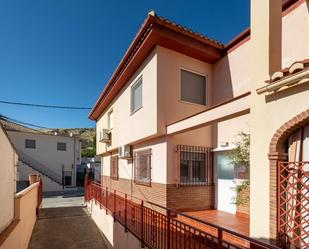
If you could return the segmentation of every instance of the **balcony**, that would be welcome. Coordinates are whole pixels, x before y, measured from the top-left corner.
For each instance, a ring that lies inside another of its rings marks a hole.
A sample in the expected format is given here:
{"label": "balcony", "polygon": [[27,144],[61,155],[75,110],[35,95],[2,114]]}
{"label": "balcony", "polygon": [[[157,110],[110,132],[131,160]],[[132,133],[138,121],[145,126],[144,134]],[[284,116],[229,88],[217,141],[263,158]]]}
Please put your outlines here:
{"label": "balcony", "polygon": [[248,221],[245,219],[236,219],[228,220],[231,216],[222,212],[213,210],[208,212],[184,213],[169,209],[147,201],[139,200],[121,192],[104,187],[97,183],[93,182],[88,183],[86,180],[85,187],[85,202],[92,202],[96,204],[101,208],[105,209],[103,212],[111,216],[124,227],[125,231],[132,233],[136,238],[140,240],[142,246],[155,249],[190,248],[217,248],[221,249],[226,248],[270,248],[277,249],[277,247],[249,237],[248,234]]}

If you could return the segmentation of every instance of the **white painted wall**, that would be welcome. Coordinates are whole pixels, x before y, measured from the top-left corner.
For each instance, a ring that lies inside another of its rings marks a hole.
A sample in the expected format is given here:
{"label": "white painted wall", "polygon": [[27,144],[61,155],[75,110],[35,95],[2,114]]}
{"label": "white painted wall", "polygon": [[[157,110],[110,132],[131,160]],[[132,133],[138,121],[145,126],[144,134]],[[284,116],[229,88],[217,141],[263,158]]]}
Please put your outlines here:
{"label": "white painted wall", "polygon": [[[12,142],[17,149],[44,165],[61,176],[62,174],[62,165],[64,165],[64,171],[72,171],[72,185],[75,186],[76,174],[76,164],[79,164],[81,160],[81,145],[78,139],[71,137],[62,136],[58,135],[50,135],[29,133],[9,131],[8,134]],[[28,180],[29,169],[25,168],[23,170],[23,164],[20,165],[19,172],[19,180]],[[25,139],[32,139],[36,140],[36,149],[25,148]],[[57,151],[57,142],[62,142],[66,143],[66,151]]]}
{"label": "white painted wall", "polygon": [[[27,165],[22,163],[23,162],[19,162],[18,165],[17,170],[17,174],[21,176],[21,179],[18,180],[22,181],[26,181],[30,179],[29,178],[28,176],[32,174],[40,174],[39,172],[33,169]],[[62,186],[57,183],[53,181],[49,178],[45,176],[41,175],[43,184],[43,190],[44,192],[53,191],[59,191],[63,190]]]}

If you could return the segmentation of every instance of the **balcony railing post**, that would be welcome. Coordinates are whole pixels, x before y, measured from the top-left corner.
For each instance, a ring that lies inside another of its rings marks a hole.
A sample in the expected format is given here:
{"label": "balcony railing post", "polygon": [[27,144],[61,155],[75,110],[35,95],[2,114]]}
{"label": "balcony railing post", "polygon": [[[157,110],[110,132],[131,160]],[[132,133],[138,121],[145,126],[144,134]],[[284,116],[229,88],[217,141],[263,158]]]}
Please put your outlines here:
{"label": "balcony railing post", "polygon": [[170,215],[170,210],[167,210],[167,249],[170,249],[170,231],[171,233],[170,224],[170,219],[171,213]]}
{"label": "balcony railing post", "polygon": [[88,175],[85,175],[84,188],[84,202],[86,203],[88,200]]}
{"label": "balcony railing post", "polygon": [[107,211],[108,207],[108,187],[106,187],[106,205],[105,210],[106,208],[106,214],[108,214],[108,209]]}
{"label": "balcony railing post", "polygon": [[141,247],[144,248],[144,203],[145,202],[141,201]]}
{"label": "balcony railing post", "polygon": [[124,220],[125,226],[125,232],[127,232],[127,194],[125,194],[125,209],[124,214],[125,218],[124,216],[125,222]]}
{"label": "balcony railing post", "polygon": [[114,195],[113,198],[114,196],[113,201],[113,209],[114,223],[116,220],[116,190],[114,190],[113,195]]}
{"label": "balcony railing post", "polygon": [[221,249],[222,249],[222,230],[220,229],[218,229],[218,247],[216,248]]}

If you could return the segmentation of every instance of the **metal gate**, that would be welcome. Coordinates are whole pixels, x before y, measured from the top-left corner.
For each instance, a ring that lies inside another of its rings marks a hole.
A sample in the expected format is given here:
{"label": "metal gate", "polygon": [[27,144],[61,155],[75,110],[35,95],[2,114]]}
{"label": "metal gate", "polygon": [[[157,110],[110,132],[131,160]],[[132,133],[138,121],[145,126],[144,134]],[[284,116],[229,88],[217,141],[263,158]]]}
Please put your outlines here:
{"label": "metal gate", "polygon": [[309,248],[309,162],[280,162],[278,166],[278,228],[280,241],[285,248]]}

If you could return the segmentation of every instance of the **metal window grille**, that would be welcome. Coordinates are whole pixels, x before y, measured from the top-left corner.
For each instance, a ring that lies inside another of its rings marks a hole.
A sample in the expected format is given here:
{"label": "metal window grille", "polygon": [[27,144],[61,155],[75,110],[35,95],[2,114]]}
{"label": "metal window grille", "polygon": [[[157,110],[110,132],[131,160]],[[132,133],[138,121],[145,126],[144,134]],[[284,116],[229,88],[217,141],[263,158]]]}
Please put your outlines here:
{"label": "metal window grille", "polygon": [[151,185],[151,149],[145,149],[147,150],[143,150],[134,152],[134,181],[139,184],[150,185]]}
{"label": "metal window grille", "polygon": [[30,139],[26,139],[25,142],[25,148],[30,148],[35,149],[36,147],[36,140]]}
{"label": "metal window grille", "polygon": [[57,150],[60,151],[66,151],[66,143],[60,142],[58,142],[57,145]]}
{"label": "metal window grille", "polygon": [[203,185],[208,185],[212,184],[212,171],[213,173],[212,166],[213,168],[212,159],[211,148],[203,147],[199,146],[181,145],[177,145],[177,153],[178,181],[182,186]]}
{"label": "metal window grille", "polygon": [[118,155],[114,155],[116,156],[111,156],[110,159],[110,175],[113,180],[118,180],[119,178],[119,168],[118,159]]}

